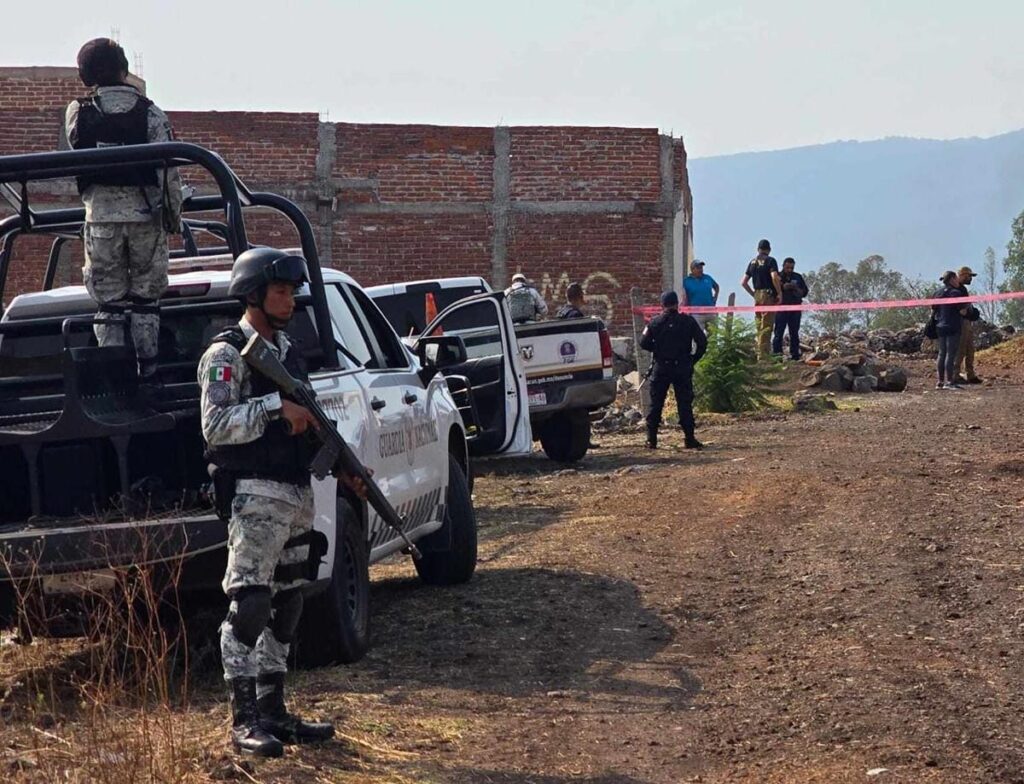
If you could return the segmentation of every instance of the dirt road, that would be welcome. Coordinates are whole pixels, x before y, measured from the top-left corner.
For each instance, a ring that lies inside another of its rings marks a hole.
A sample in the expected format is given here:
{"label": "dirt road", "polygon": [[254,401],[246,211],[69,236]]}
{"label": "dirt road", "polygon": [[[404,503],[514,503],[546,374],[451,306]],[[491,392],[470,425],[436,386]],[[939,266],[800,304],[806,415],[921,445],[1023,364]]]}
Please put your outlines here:
{"label": "dirt road", "polygon": [[241,781],[543,784],[637,782],[1024,782],[1024,701],[1021,697],[1024,564],[1021,379],[1013,376],[957,393],[926,390],[920,372],[907,393],[846,400],[838,413],[769,415],[701,429],[711,448],[698,454],[681,450],[681,434],[669,433],[657,453],[640,448],[640,433],[607,436],[577,470],[554,474],[544,458],[480,464],[475,492],[482,537],[480,567],[472,582],[456,589],[424,589],[404,562],[374,571],[374,650],[355,667],[313,671],[298,676],[297,707],[337,719],[342,741],[240,769],[224,762],[225,708],[218,688],[199,692],[196,703],[208,754],[197,772]]}
{"label": "dirt road", "polygon": [[[396,566],[379,573],[375,591],[376,649],[343,679],[354,690],[348,722],[409,756],[372,765],[380,775],[435,782],[525,782],[904,781],[986,782],[1024,780],[1024,702],[1021,698],[1024,556],[1020,386],[1010,381],[958,393],[927,391],[921,380],[903,395],[865,397],[860,410],[813,416],[787,415],[704,429],[710,450],[687,453],[674,433],[656,454],[639,448],[640,435],[608,437],[577,471],[550,476],[542,459],[482,465],[475,492],[484,540],[478,578],[458,590],[422,590]],[[309,677],[320,687],[331,678],[321,672]]]}

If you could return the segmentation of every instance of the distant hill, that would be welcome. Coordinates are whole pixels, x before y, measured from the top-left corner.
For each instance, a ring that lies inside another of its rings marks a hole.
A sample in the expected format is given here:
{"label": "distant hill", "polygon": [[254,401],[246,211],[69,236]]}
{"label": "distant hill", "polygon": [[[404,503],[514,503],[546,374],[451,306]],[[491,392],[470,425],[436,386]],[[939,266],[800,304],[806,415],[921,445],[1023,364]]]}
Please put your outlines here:
{"label": "distant hill", "polygon": [[892,268],[914,277],[937,278],[943,269],[969,264],[978,272],[986,246],[993,246],[1001,263],[1010,233],[1010,223],[1024,208],[1024,134],[1023,130],[985,139],[938,140],[893,138],[869,142],[841,142],[785,150],[691,159],[688,165],[694,200],[695,251],[727,291],[734,289],[761,236],[771,240],[775,257],[794,256],[800,269],[809,270],[834,259],[848,266],[875,252],[884,256]]}

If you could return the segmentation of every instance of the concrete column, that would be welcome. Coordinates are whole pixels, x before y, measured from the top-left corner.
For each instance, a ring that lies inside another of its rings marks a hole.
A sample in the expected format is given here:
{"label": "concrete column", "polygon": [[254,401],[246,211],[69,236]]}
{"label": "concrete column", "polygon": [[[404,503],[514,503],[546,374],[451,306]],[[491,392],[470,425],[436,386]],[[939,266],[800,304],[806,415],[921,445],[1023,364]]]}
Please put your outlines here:
{"label": "concrete column", "polygon": [[334,123],[320,122],[318,128],[318,148],[315,163],[316,208],[319,228],[318,247],[321,265],[325,267],[336,265],[333,256],[333,224],[336,217],[336,193],[332,176],[336,157],[336,127]]}
{"label": "concrete column", "polygon": [[676,203],[673,176],[673,138],[662,134],[659,138],[660,144],[660,190],[659,209],[663,222],[662,254],[661,252],[662,271],[661,286],[662,290],[677,290],[681,284],[682,275],[676,275],[676,249],[675,226]]}
{"label": "concrete column", "polygon": [[511,200],[510,195],[510,160],[511,146],[510,131],[508,127],[499,126],[494,129],[494,152],[492,213],[493,223],[491,273],[491,284],[496,289],[504,289],[508,284],[507,254]]}

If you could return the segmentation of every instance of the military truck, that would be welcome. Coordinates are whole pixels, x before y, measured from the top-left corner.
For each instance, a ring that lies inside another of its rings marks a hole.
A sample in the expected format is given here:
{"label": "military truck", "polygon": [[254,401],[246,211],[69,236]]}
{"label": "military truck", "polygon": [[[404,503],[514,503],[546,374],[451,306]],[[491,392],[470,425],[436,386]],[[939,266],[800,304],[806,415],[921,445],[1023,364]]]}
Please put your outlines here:
{"label": "military truck", "polygon": [[[199,422],[198,359],[212,336],[241,317],[242,304],[227,295],[230,262],[249,246],[244,216],[256,208],[272,211],[289,221],[312,278],[300,292],[289,332],[303,348],[313,390],[342,435],[404,519],[402,529],[424,554],[415,566],[425,583],[452,584],[469,580],[476,564],[476,522],[468,481],[470,468],[467,434],[452,391],[460,382],[440,375],[438,365],[465,361],[464,341],[451,335],[422,343],[416,356],[400,339],[358,283],[341,271],[321,268],[312,226],[298,206],[278,194],[250,191],[217,154],[194,144],[169,143],[0,157],[0,193],[15,213],[0,221],[0,302],[20,238],[35,234],[53,238],[40,290],[13,297],[0,318],[0,613],[0,627],[25,622],[17,597],[32,594],[48,607],[38,635],[75,635],[88,625],[86,595],[102,589],[113,570],[128,572],[143,562],[183,563],[177,589],[182,607],[224,603],[219,586],[226,560],[226,522],[214,514]],[[140,390],[132,345],[98,347],[92,333],[96,309],[83,286],[54,286],[63,247],[81,241],[83,209],[36,209],[32,184],[93,171],[139,165],[199,167],[213,180],[218,193],[185,199],[182,248],[172,253],[169,287],[160,302],[159,395]],[[402,549],[402,540],[371,509],[331,477],[314,483],[316,506],[315,528],[327,538],[327,550],[313,584],[297,646],[306,662],[355,661],[369,646],[369,565]]]}

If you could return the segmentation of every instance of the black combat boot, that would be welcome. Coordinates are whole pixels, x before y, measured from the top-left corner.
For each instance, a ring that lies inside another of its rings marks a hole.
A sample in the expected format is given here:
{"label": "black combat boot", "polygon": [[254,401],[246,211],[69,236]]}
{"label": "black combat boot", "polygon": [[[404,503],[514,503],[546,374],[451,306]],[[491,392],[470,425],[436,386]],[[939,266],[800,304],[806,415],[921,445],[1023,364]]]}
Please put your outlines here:
{"label": "black combat boot", "polygon": [[699,450],[705,448],[705,445],[696,438],[694,434],[685,434],[684,447],[687,449],[694,449]]}
{"label": "black combat boot", "polygon": [[651,449],[657,449],[658,433],[657,428],[648,428],[646,442],[646,446]]}
{"label": "black combat boot", "polygon": [[259,722],[261,727],[285,744],[293,744],[312,743],[327,740],[334,736],[335,730],[332,724],[325,722],[310,722],[288,712],[284,700],[284,672],[259,675],[260,690],[264,692],[258,699]]}
{"label": "black combat boot", "polygon": [[283,753],[283,744],[278,738],[264,730],[260,725],[259,711],[257,705],[256,678],[238,677],[229,680],[231,690],[233,722],[231,732],[231,740],[235,749],[241,752],[266,757],[281,757]]}

